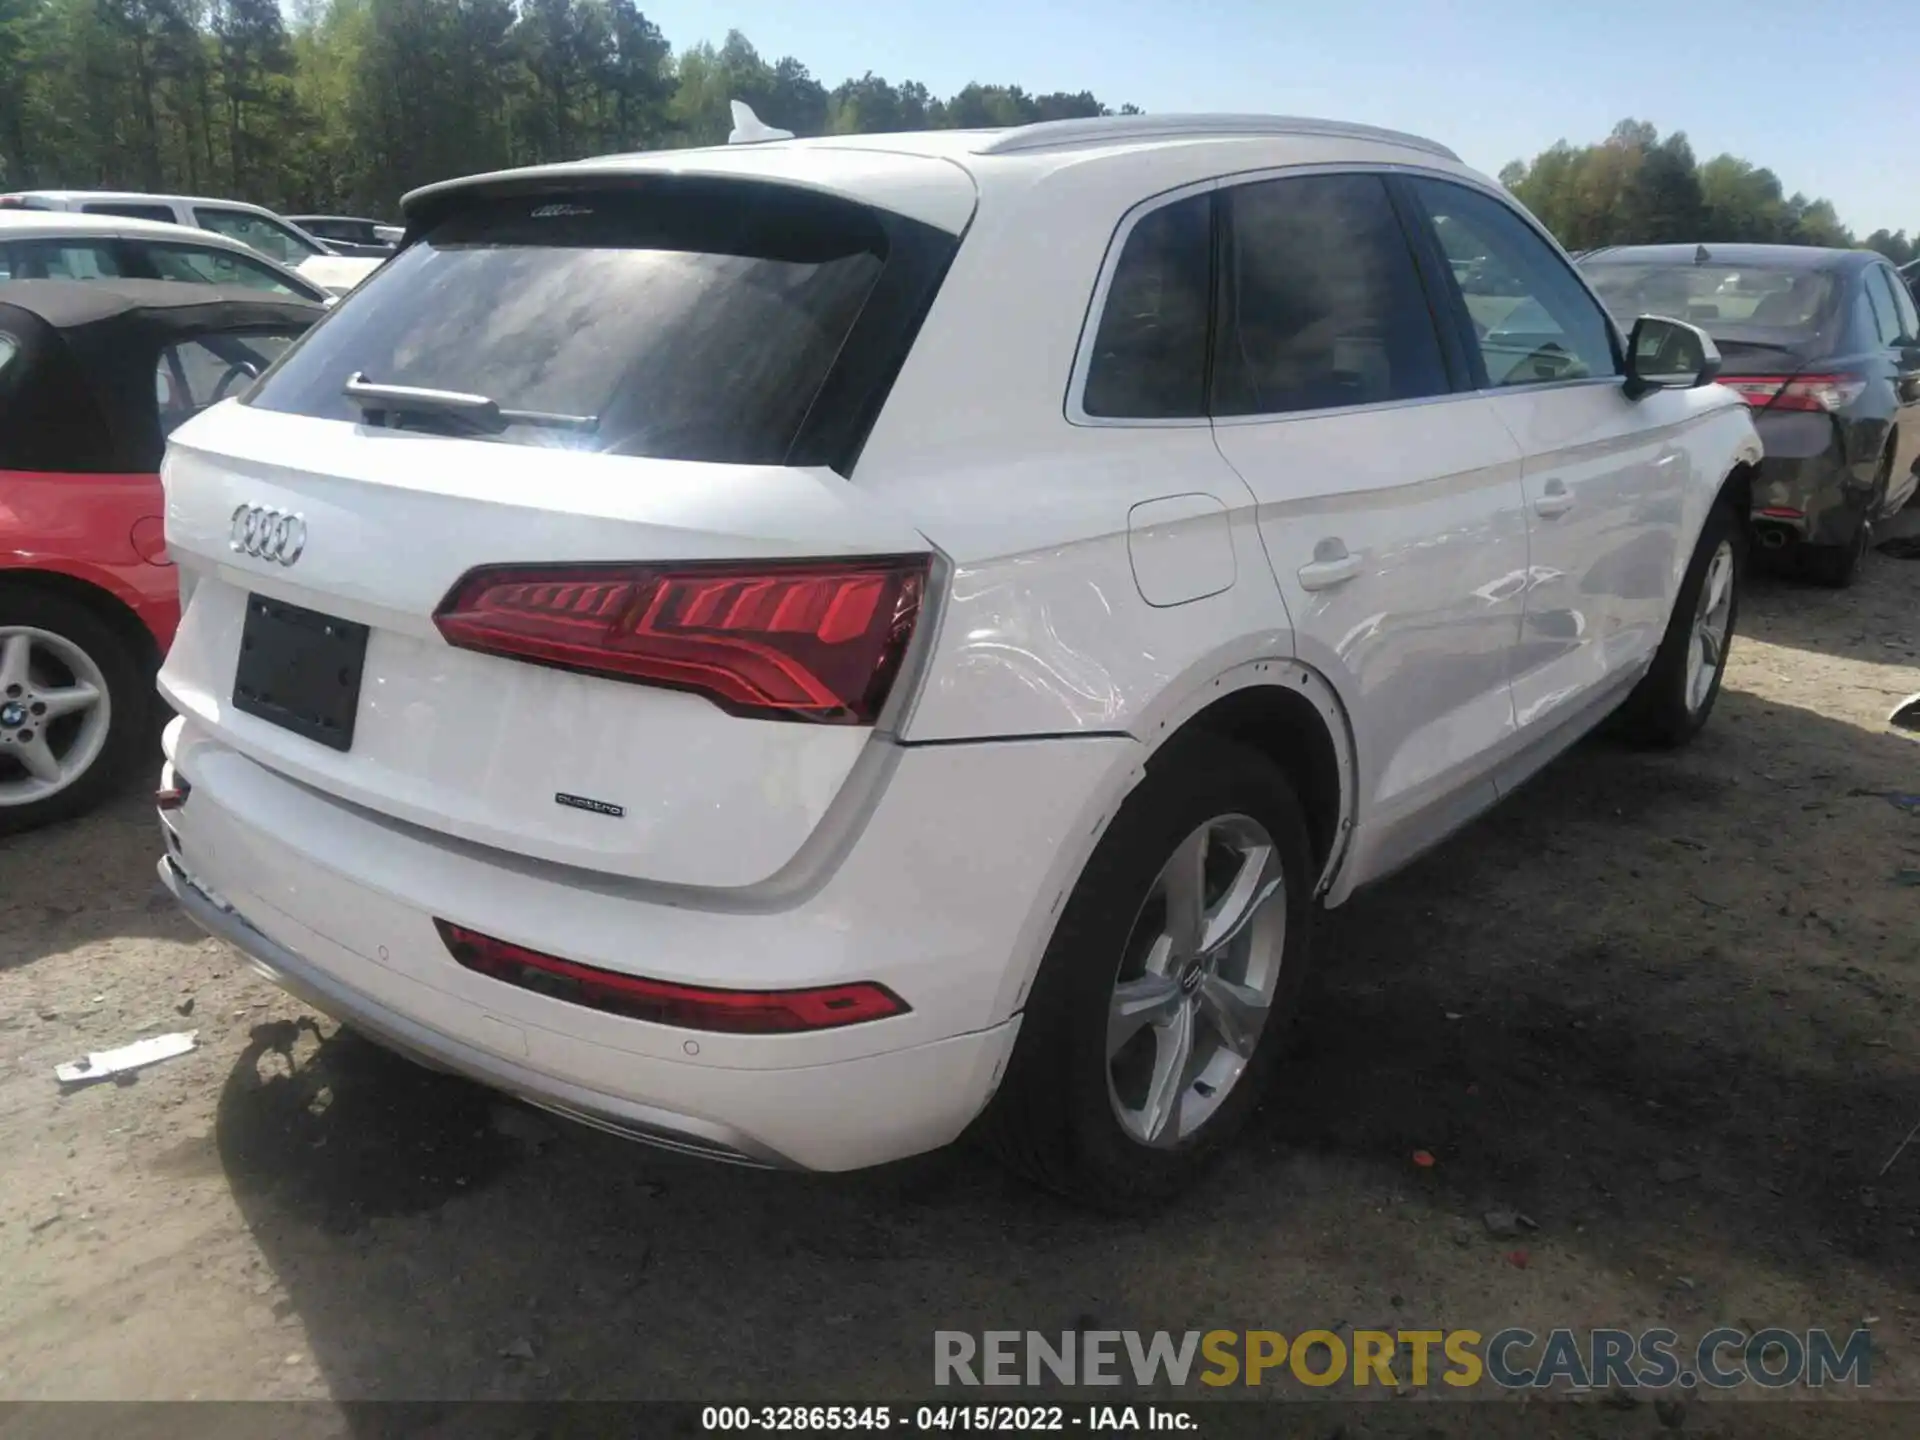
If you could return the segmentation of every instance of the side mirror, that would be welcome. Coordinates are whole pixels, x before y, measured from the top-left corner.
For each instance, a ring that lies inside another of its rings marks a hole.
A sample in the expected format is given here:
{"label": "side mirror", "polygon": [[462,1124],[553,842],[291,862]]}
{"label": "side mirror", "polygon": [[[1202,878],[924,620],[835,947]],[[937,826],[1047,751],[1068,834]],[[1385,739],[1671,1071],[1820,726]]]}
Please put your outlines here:
{"label": "side mirror", "polygon": [[1626,394],[1634,400],[1661,389],[1694,388],[1713,383],[1721,373],[1723,361],[1715,343],[1702,329],[1678,320],[1655,316],[1643,316],[1634,323],[1628,342]]}

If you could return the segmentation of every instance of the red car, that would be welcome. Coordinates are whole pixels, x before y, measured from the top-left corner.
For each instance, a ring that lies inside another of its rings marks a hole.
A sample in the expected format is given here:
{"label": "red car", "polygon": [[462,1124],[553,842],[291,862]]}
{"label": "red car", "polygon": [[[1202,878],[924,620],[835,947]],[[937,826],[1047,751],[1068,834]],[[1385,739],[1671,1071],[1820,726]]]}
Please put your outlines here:
{"label": "red car", "polygon": [[92,804],[149,751],[158,704],[152,681],[181,613],[176,572],[165,555],[159,466],[168,432],[201,409],[241,391],[325,310],[240,289],[166,282],[37,280],[0,283],[0,834],[74,815]]}

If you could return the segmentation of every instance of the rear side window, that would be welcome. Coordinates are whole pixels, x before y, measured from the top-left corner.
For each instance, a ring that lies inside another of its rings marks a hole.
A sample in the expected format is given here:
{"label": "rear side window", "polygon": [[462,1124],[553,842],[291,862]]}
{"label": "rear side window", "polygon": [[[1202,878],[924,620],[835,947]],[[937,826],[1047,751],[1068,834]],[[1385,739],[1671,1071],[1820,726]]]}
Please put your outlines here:
{"label": "rear side window", "polygon": [[1898,313],[1902,339],[1910,341],[1920,337],[1920,313],[1916,313],[1913,296],[1897,276],[1888,276]]}
{"label": "rear side window", "polygon": [[1865,285],[1875,324],[1875,328],[1880,344],[1891,347],[1901,336],[1901,324],[1888,273],[1875,265],[1867,271],[1864,277]]}
{"label": "rear side window", "polygon": [[113,241],[49,240],[17,241],[7,247],[9,276],[15,279],[67,279],[88,280],[120,277],[123,272]]}
{"label": "rear side window", "polygon": [[[486,397],[513,416],[483,438],[633,456],[758,464],[845,464],[904,355],[956,243],[952,236],[848,202],[757,182],[653,181],[634,192],[477,202],[437,224],[363,283],[361,291],[266,379],[249,403],[271,410],[472,435],[474,428],[421,409],[368,410],[342,393],[347,379]],[[556,423],[556,417],[584,417],[586,425]]]}
{"label": "rear side window", "polygon": [[1130,231],[1110,281],[1088,366],[1081,407],[1089,417],[1155,419],[1194,418],[1206,415],[1205,387],[1211,281],[1211,196],[1203,194],[1167,204],[1144,215]]}
{"label": "rear side window", "polygon": [[130,202],[92,202],[82,206],[83,213],[100,214],[167,223],[179,223],[179,218],[171,206],[159,204],[146,204]]}
{"label": "rear side window", "polygon": [[1236,187],[1222,193],[1227,206],[1228,242],[1214,380],[1214,414],[1223,416],[1273,414],[1404,400],[1446,393],[1451,389],[1434,323],[1407,240],[1379,176],[1355,174],[1285,178]]}

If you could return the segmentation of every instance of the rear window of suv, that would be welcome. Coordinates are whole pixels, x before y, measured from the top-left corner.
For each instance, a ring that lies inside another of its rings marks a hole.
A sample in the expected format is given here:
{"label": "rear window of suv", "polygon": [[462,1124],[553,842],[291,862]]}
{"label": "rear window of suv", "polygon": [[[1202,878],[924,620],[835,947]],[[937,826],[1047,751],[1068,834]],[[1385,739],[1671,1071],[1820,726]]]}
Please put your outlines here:
{"label": "rear window of suv", "polygon": [[342,391],[348,379],[485,397],[508,413],[585,419],[588,424],[503,423],[483,439],[647,457],[762,464],[836,463],[864,431],[860,414],[890,382],[956,243],[952,236],[842,200],[764,183],[675,179],[621,191],[471,201],[426,230],[266,376],[248,402],[262,409],[452,433],[474,432],[426,410],[372,412]]}

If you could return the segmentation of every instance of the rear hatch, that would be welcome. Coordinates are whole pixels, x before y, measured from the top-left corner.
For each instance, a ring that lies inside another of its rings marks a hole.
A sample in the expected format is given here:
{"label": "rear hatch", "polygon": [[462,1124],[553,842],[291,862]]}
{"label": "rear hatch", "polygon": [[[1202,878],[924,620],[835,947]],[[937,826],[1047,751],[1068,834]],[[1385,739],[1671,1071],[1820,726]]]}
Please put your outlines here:
{"label": "rear hatch", "polygon": [[243,402],[221,406],[175,432],[165,467],[168,542],[190,600],[160,683],[175,708],[261,764],[339,799],[466,840],[610,873],[690,886],[748,887],[792,862],[905,692],[914,635],[926,633],[934,558],[925,539],[845,479],[958,242],[952,234],[852,200],[758,181],[653,175],[587,189],[442,197],[423,233],[270,370]]}

